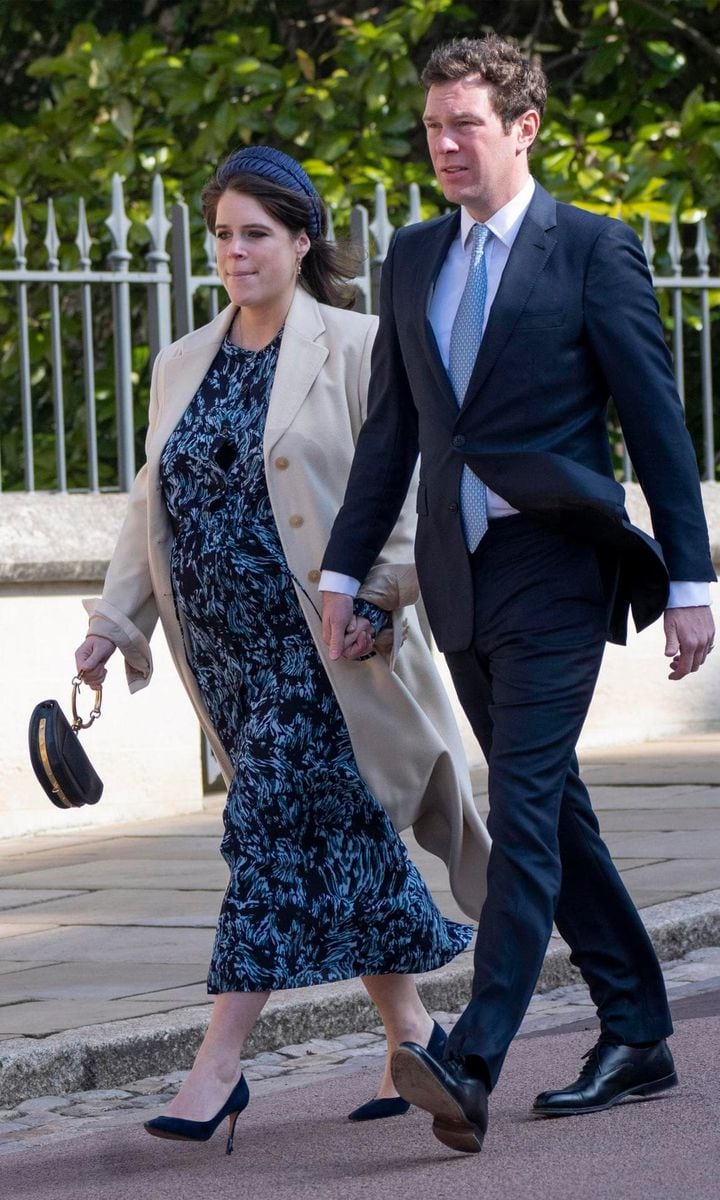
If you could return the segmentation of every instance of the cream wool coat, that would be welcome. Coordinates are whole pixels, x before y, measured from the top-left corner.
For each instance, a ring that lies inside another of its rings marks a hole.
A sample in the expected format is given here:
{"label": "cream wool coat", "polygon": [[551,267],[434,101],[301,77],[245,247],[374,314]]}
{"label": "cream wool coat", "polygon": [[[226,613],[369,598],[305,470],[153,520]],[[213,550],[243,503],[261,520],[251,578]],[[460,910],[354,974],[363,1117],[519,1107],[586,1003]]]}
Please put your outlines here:
{"label": "cream wool coat", "polygon": [[[393,643],[387,655],[378,654],[364,662],[331,661],[321,635],[319,567],[335,516],[341,504],[358,434],[364,418],[375,318],[321,305],[298,286],[285,324],[264,432],[265,469],[272,508],[302,610],[344,716],[362,777],[399,831],[411,826],[419,843],[446,861],[455,900],[470,917],[477,917],[484,897],[489,838],[473,802],[464,752],[451,707],[412,607],[418,588],[413,564],[414,502],[411,497],[389,542],[365,581],[361,595],[393,612]],[[186,657],[182,632],[173,600],[170,570],[172,532],[160,485],[159,462],[163,448],[210,367],[237,310],[230,304],[211,322],[160,352],[153,373],[145,463],[130,493],[128,510],[106,577],[102,598],[84,602],[90,614],[89,632],[110,638],[123,653],[131,692],[148,685],[153,671],[149,639],[159,617],[175,664],[227,782],[233,770],[214,729]]]}

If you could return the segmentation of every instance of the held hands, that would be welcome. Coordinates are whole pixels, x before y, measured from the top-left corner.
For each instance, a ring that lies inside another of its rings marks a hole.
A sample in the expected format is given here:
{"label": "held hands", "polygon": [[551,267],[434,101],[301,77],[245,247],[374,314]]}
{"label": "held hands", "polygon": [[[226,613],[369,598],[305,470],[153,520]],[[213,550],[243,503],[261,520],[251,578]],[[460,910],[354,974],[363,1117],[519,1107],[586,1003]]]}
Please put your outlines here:
{"label": "held hands", "polygon": [[107,675],[105,664],[117,648],[110,639],[97,635],[89,635],[75,652],[75,657],[77,673],[89,687],[97,689],[101,686]]}
{"label": "held hands", "polygon": [[706,606],[667,609],[664,614],[664,625],[666,637],[665,656],[671,659],[669,678],[676,681],[700,668],[713,648],[715,628],[710,608]]}
{"label": "held hands", "polygon": [[370,623],[366,618],[356,616],[353,611],[353,599],[346,594],[326,591],[322,592],[323,632],[324,641],[329,648],[330,658],[334,661],[342,657],[355,660],[370,653],[374,647],[374,637]]}

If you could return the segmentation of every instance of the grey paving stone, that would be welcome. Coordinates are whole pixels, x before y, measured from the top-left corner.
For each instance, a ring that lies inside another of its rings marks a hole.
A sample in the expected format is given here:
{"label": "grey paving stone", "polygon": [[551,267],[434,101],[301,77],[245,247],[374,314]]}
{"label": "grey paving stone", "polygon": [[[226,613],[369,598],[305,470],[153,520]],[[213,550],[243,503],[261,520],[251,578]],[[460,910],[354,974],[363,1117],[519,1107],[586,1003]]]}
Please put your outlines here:
{"label": "grey paving stone", "polygon": [[343,1047],[352,1048],[366,1046],[376,1040],[374,1034],[367,1032],[361,1032],[344,1035],[339,1039]]}
{"label": "grey paving stone", "polygon": [[56,1095],[50,1096],[37,1097],[23,1101],[15,1110],[19,1113],[37,1114],[48,1111],[52,1111],[61,1106],[64,1102],[63,1098]]}
{"label": "grey paving stone", "polygon": [[5,920],[0,918],[0,943],[7,948],[8,956],[13,957],[13,939],[18,935],[32,935],[51,932],[56,928],[56,922],[51,920],[42,920],[38,919],[34,921],[26,920],[19,929],[16,920],[12,924]]}
{"label": "grey paving stone", "polygon": [[592,785],[591,792],[593,807],[598,812],[615,809],[646,809],[661,810],[667,808],[679,809],[688,808],[695,809],[709,804],[707,787],[702,785],[680,784],[672,785],[667,783],[663,784],[640,786],[633,788],[599,785]]}
{"label": "grey paving stone", "polygon": [[[608,834],[605,839],[615,861],[642,857],[659,861],[671,859],[692,860],[720,860],[720,837],[716,839],[708,836],[708,830],[685,830],[680,828],[673,831],[616,832]],[[718,833],[720,835],[720,812],[716,810],[716,818]]]}
{"label": "grey paving stone", "polygon": [[306,1057],[310,1052],[306,1043],[301,1044],[291,1045],[281,1047],[278,1052],[282,1057],[289,1059],[300,1059]]}
{"label": "grey paving stone", "polygon": [[696,808],[664,808],[660,810],[651,808],[635,808],[607,809],[597,814],[603,835],[608,838],[614,832],[623,832],[627,831],[641,833],[651,832],[672,833],[685,830],[689,831],[698,830],[708,832],[712,835],[718,835],[718,800],[710,798],[706,807]]}
{"label": "grey paving stone", "polygon": [[21,931],[13,928],[13,937],[3,936],[3,926],[0,924],[0,946],[7,946],[14,960],[33,962],[90,962],[99,964],[112,963],[179,963],[206,971],[214,938],[214,928],[170,928],[139,926],[114,926],[110,936],[105,926],[73,926],[48,929],[46,924],[37,931]]}
{"label": "grey paving stone", "polygon": [[138,889],[130,891],[110,888],[99,892],[80,894],[74,897],[39,902],[29,907],[10,909],[4,913],[5,923],[12,925],[35,924],[38,920],[51,918],[61,924],[112,926],[119,924],[141,924],[147,926],[191,927],[196,926],[215,927],[222,896],[222,892]]}
{"label": "grey paving stone", "polygon": [[210,1000],[207,989],[207,968],[204,968],[192,984],[170,988],[164,988],[152,989],[145,993],[128,993],[134,1000],[152,1002],[158,1001],[180,1007],[194,1006],[206,1003]]}
{"label": "grey paving stone", "polygon": [[312,1052],[334,1052],[338,1047],[338,1039],[327,1040],[329,1039],[312,1038],[307,1044],[309,1048],[312,1048]]}
{"label": "grey paving stone", "polygon": [[624,880],[630,889],[635,886],[651,886],[682,892],[686,894],[709,891],[720,887],[720,854],[716,859],[710,858],[695,859],[677,858],[653,864],[652,867],[642,866],[628,870]]}
{"label": "grey paving stone", "polygon": [[13,923],[17,918],[17,910],[23,910],[31,924],[36,924],[39,918],[47,910],[41,907],[49,902],[62,902],[74,897],[87,896],[79,888],[33,889],[23,889],[0,886],[0,909],[6,922]]}
{"label": "grey paving stone", "polygon": [[24,1037],[38,1038],[65,1031],[83,1029],[89,1026],[99,1025],[171,1011],[175,1006],[169,1003],[140,1002],[125,1000],[69,1003],[62,1005],[55,1001],[38,1001],[14,1004],[0,1010],[0,1031],[17,1038]]}
{"label": "grey paving stone", "polygon": [[[26,967],[15,974],[4,975],[2,986],[3,1001],[59,999],[74,1001],[80,993],[86,1001],[105,999],[131,998],[135,1000],[169,1000],[168,990],[174,987],[181,990],[181,985],[198,982],[198,969],[179,965],[122,964],[106,963],[100,971],[95,963],[69,961],[43,966]],[[207,996],[204,970],[201,974],[203,997]]]}
{"label": "grey paving stone", "polygon": [[686,956],[686,960],[704,962],[716,964],[720,961],[720,946],[715,947],[706,947],[690,951]]}
{"label": "grey paving stone", "polygon": [[[34,870],[30,869],[4,877],[0,898],[1,906],[6,889],[17,889],[16,894],[22,896],[23,889],[67,889],[67,895],[85,889],[105,888],[110,877],[116,889],[191,890],[216,890],[222,893],[227,885],[228,870],[216,850],[215,856],[211,861],[190,859],[165,861],[159,858],[155,860],[122,858],[100,859],[94,862],[73,863],[58,867],[46,867]],[[51,893],[47,898],[54,898]]]}
{"label": "grey paving stone", "polygon": [[168,1086],[163,1076],[156,1076],[134,1081],[130,1090],[133,1094],[143,1095],[156,1095],[167,1091]]}

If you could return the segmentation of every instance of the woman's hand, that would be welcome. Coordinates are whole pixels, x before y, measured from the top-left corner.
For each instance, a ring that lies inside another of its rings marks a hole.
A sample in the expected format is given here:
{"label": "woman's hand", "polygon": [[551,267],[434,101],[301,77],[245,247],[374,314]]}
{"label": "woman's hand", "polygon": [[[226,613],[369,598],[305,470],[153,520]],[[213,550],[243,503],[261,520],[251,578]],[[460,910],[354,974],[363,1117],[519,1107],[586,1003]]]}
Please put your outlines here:
{"label": "woman's hand", "polygon": [[76,651],[75,656],[77,673],[88,686],[95,689],[99,688],[105,680],[107,673],[105,665],[117,647],[110,639],[97,635],[89,635]]}
{"label": "woman's hand", "polygon": [[347,627],[343,652],[343,657],[354,660],[364,657],[374,652],[375,637],[371,623],[367,618],[353,615]]}

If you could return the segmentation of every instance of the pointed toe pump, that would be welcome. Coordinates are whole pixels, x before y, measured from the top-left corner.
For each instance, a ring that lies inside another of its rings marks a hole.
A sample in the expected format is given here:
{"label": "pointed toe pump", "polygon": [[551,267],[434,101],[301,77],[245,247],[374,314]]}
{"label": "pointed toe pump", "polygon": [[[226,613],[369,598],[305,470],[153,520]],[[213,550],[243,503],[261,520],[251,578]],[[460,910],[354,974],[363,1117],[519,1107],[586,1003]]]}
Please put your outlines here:
{"label": "pointed toe pump", "polygon": [[[348,1115],[348,1120],[356,1122],[382,1119],[406,1114],[412,1106],[400,1096],[395,1097],[376,1098],[358,1107]],[[435,1058],[441,1058],[447,1041],[447,1035],[438,1023],[434,1022],[433,1029],[427,1047],[428,1052]]]}
{"label": "pointed toe pump", "polygon": [[197,1141],[207,1141],[226,1117],[230,1120],[225,1154],[232,1154],[233,1148],[235,1125],[238,1117],[248,1104],[250,1091],[242,1074],[226,1103],[214,1117],[206,1121],[197,1121],[167,1116],[160,1116],[144,1124],[145,1131],[154,1136],[169,1139]]}

